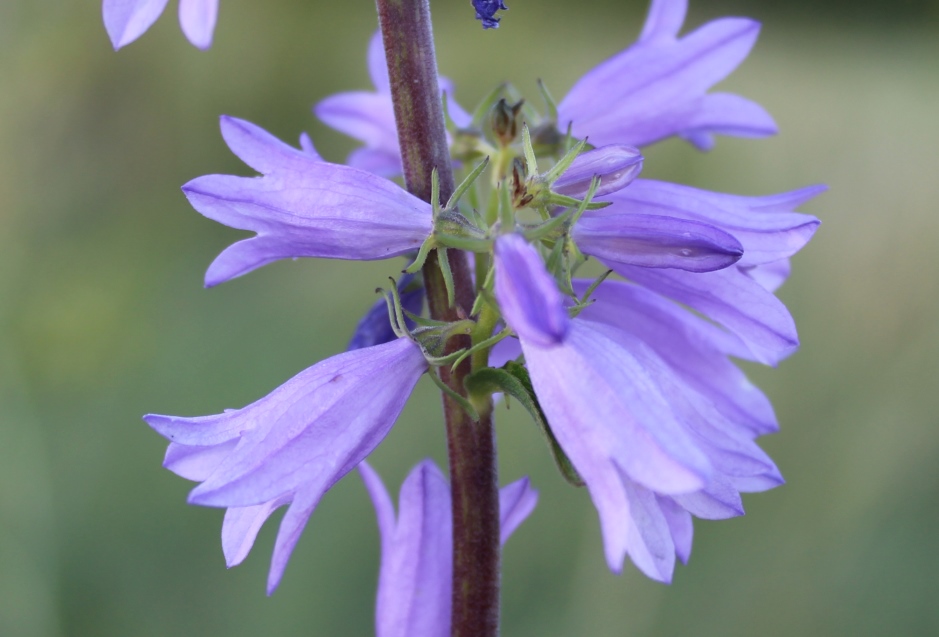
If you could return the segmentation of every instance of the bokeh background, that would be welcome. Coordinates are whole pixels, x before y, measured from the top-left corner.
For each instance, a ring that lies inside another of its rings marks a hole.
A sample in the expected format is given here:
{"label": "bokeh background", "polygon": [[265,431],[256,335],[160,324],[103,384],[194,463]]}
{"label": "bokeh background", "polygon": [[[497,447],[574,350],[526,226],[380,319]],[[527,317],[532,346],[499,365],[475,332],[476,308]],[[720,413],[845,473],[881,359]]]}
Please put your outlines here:
{"label": "bokeh background", "polygon": [[[203,53],[187,44],[176,25],[174,1],[150,33],[118,54],[109,49],[97,0],[1,0],[0,5],[0,635],[15,637],[178,635],[370,635],[379,546],[374,516],[358,476],[348,476],[324,499],[298,545],[279,591],[268,599],[263,590],[278,517],[264,528],[247,563],[227,572],[218,542],[222,511],[186,506],[189,483],[160,468],[165,443],[140,420],[145,412],[199,415],[248,404],[311,363],[341,350],[359,314],[375,299],[370,292],[397,266],[308,260],[277,263],[210,291],[200,287],[204,268],[221,249],[242,235],[196,215],[178,189],[186,180],[210,172],[252,174],[223,146],[216,116],[226,113],[250,119],[291,142],[308,130],[326,157],[340,162],[354,145],[315,121],[309,107],[330,93],[368,87],[363,48],[376,23],[371,1],[223,0],[215,47]],[[728,13],[764,19],[764,33],[750,58],[722,87],[757,99],[777,117],[782,135],[759,141],[723,138],[707,156],[676,140],[649,149],[645,174],[716,190],[759,195],[824,181],[832,191],[805,207],[825,222],[781,293],[799,323],[804,348],[776,370],[750,370],[777,406],[783,432],[764,440],[789,482],[775,491],[745,497],[748,516],[723,523],[697,522],[694,554],[669,587],[646,580],[627,562],[623,576],[610,575],[603,562],[596,516],[586,494],[562,482],[533,426],[517,411],[498,414],[501,474],[506,482],[530,473],[541,492],[541,505],[506,547],[503,634],[510,637],[576,636],[929,635],[939,634],[939,123],[939,11],[937,2],[701,0],[693,4],[689,26]],[[635,39],[646,9],[640,0],[515,0],[497,32],[480,30],[466,0],[434,1],[440,69],[457,83],[457,99],[469,106],[505,79],[533,97],[538,76],[560,96],[582,72]],[[424,380],[396,428],[372,458],[393,491],[420,457],[444,460],[444,439],[435,392]]]}

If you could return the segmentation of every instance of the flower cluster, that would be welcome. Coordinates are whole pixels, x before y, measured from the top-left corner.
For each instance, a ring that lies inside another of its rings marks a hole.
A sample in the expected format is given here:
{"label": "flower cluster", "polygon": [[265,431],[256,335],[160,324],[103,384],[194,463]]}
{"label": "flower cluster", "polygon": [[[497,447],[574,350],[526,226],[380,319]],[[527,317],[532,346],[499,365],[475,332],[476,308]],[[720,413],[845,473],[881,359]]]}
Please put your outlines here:
{"label": "flower cluster", "polygon": [[[722,519],[743,514],[740,493],[767,490],[783,482],[777,467],[754,441],[779,427],[768,399],[730,360],[736,358],[774,365],[798,348],[793,318],[773,293],[789,274],[789,259],[811,239],[819,221],[795,210],[824,189],[821,185],[763,197],[729,195],[639,177],[644,162],[639,147],[675,134],[706,150],[716,134],[758,137],[775,133],[775,123],[760,106],[740,96],[707,92],[746,58],[760,27],[739,17],[715,20],[680,38],[686,0],[654,0],[639,42],[586,73],[558,104],[543,90],[547,110],[539,114],[507,86],[468,114],[453,99],[452,83],[442,81],[453,163],[465,178],[449,201],[425,203],[389,179],[402,170],[383,48],[376,36],[369,47],[368,64],[376,91],[332,95],[315,108],[321,120],[365,143],[342,166],[322,160],[305,134],[296,149],[244,120],[222,117],[222,135],[233,152],[261,176],[210,175],[195,179],[182,188],[196,211],[227,226],[257,233],[223,250],[207,270],[205,285],[216,285],[277,260],[304,257],[369,260],[406,256],[412,263],[383,303],[361,320],[348,350],[302,372],[254,404],[207,417],[146,416],[147,423],[170,441],[164,466],[200,484],[190,494],[190,503],[226,508],[222,543],[229,566],[244,560],[260,527],[276,508],[289,504],[275,546],[267,590],[276,588],[298,537],[321,496],[346,473],[359,466],[378,513],[383,549],[377,624],[378,635],[445,635],[449,625],[449,495],[443,475],[429,463],[420,464],[403,485],[398,520],[380,479],[363,461],[388,433],[420,376],[473,354],[466,410],[483,409],[494,391],[518,398],[542,427],[567,478],[586,487],[598,511],[608,566],[618,573],[626,556],[649,578],[670,582],[676,559],[689,560],[693,518]],[[446,326],[423,319],[420,265],[433,249],[466,251],[475,264],[477,298],[470,317]],[[129,42],[155,18],[164,4],[105,1],[105,14]],[[502,490],[503,540],[534,508],[535,494],[524,481]],[[472,332],[471,348],[444,358],[436,344]],[[592,258],[607,272],[597,278],[577,276]],[[411,613],[418,588],[428,603],[422,613]]]}

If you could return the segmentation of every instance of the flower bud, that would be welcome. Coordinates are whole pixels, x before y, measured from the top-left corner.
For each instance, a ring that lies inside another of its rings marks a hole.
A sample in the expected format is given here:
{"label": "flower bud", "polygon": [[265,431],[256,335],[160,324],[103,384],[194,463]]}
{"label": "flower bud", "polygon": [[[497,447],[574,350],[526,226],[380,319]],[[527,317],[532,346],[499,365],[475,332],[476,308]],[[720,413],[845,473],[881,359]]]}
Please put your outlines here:
{"label": "flower bud", "polygon": [[507,146],[513,142],[517,136],[519,128],[519,116],[524,100],[521,100],[515,104],[511,105],[503,98],[498,101],[493,107],[491,118],[492,130],[498,140],[503,146]]}
{"label": "flower bud", "polygon": [[642,168],[643,157],[637,148],[624,145],[609,145],[582,153],[573,162],[570,167],[551,185],[554,192],[576,198],[582,198],[588,191],[593,177],[599,176],[602,182],[594,196],[602,196],[625,188],[638,176]]}

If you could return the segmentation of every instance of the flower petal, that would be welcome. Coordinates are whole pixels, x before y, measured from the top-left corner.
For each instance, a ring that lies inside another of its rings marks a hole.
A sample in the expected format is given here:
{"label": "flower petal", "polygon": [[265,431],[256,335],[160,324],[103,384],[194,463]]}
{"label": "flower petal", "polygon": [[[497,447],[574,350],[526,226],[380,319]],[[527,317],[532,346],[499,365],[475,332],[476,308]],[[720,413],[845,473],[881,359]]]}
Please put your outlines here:
{"label": "flower petal", "polygon": [[188,40],[195,46],[204,50],[211,46],[212,40],[217,18],[218,6],[218,0],[180,0],[179,9],[179,18],[181,27]]}
{"label": "flower petal", "polygon": [[613,144],[581,153],[570,166],[552,185],[552,190],[561,194],[580,199],[586,196],[593,178],[597,176],[601,178],[601,182],[594,196],[600,197],[624,188],[636,178],[642,169],[643,158],[639,150],[631,146]]}
{"label": "flower petal", "polygon": [[626,538],[627,551],[635,565],[650,578],[665,583],[671,582],[675,562],[676,552],[668,522],[660,507],[656,494],[631,480],[626,476],[621,474],[621,478],[629,509],[629,528]]}
{"label": "flower petal", "polygon": [[668,496],[658,496],[657,500],[661,511],[665,518],[669,528],[675,548],[676,555],[683,563],[687,563],[690,557],[693,537],[693,526],[691,514]]}
{"label": "flower petal", "polygon": [[749,277],[742,269],[735,267],[704,273],[693,273],[675,269],[652,269],[610,262],[610,266],[619,274],[656,292],[685,304],[727,327],[742,339],[756,360],[765,364],[774,365],[797,349],[799,343],[794,321],[786,308],[775,296]]}
{"label": "flower petal", "polygon": [[725,268],[737,262],[745,252],[735,237],[711,225],[670,217],[627,212],[619,214],[584,215],[574,226],[572,237],[583,252],[606,261],[650,268],[676,268],[692,272],[707,272]]}
{"label": "flower petal", "polygon": [[[727,102],[707,102],[704,92],[732,72],[746,57],[756,40],[759,30],[758,22],[741,18],[726,18],[709,22],[680,40],[674,37],[685,9],[682,3],[661,2],[653,4],[646,27],[639,42],[591,70],[578,81],[559,105],[559,122],[562,130],[570,123],[575,137],[587,137],[595,144],[623,143],[642,146],[675,134],[689,133],[746,131],[747,135],[763,134],[754,127],[754,123],[766,124],[752,109],[744,108],[740,102],[732,102],[736,112],[718,118],[713,109]],[[708,128],[713,122],[718,128]]]}
{"label": "flower petal", "polygon": [[162,14],[168,0],[104,0],[102,7],[104,24],[115,50],[119,49],[140,37],[156,20]]}
{"label": "flower petal", "polygon": [[500,542],[504,545],[511,535],[531,513],[537,504],[538,498],[538,492],[531,487],[529,479],[525,477],[504,487],[500,491]]}
{"label": "flower petal", "polygon": [[445,637],[449,634],[452,584],[452,520],[449,484],[433,463],[427,459],[410,472],[401,488],[398,520],[390,540],[387,544],[388,550],[383,549],[376,609],[376,637],[408,637],[416,635],[431,637]]}
{"label": "flower petal", "polygon": [[257,128],[236,120],[223,120],[224,129],[234,148],[259,169],[272,171],[259,178],[245,178],[226,175],[209,175],[190,181],[183,190],[193,207],[203,215],[234,228],[258,232],[257,237],[238,242],[225,250],[210,267],[206,277],[206,286],[215,285],[282,258],[315,257],[368,260],[392,257],[417,249],[431,231],[431,207],[391,182],[364,171],[320,161],[308,154],[277,143]]}
{"label": "flower petal", "polygon": [[275,510],[288,502],[290,498],[282,497],[261,504],[247,507],[232,507],[227,509],[224,517],[222,529],[222,545],[227,567],[231,568],[241,563],[247,557],[261,527]]}
{"label": "flower petal", "polygon": [[[241,443],[211,477],[190,493],[190,502],[207,506],[246,506],[261,503],[287,492],[302,488],[321,494],[371,452],[389,431],[417,381],[426,369],[426,362],[419,348],[409,339],[404,338],[382,345],[343,353],[321,362],[301,373],[303,388],[290,398],[290,404],[277,404],[280,412],[274,421],[241,433]],[[232,418],[242,418],[240,411],[251,410],[250,406],[232,414]],[[280,403],[279,396],[269,402]]]}
{"label": "flower petal", "polygon": [[[606,324],[628,332],[643,340],[692,388],[708,398],[725,417],[746,427],[754,434],[772,433],[778,429],[778,423],[770,401],[727,357],[752,357],[746,345],[735,335],[703,319],[684,308],[644,288],[618,281],[607,280],[596,289],[591,298],[595,301],[578,316],[583,319]],[[585,293],[591,281],[574,281],[574,289],[579,294]]]}
{"label": "flower petal", "polygon": [[595,217],[611,214],[638,214],[661,215],[697,221],[713,225],[733,235],[743,246],[744,254],[738,265],[749,266],[773,262],[789,257],[797,252],[812,238],[820,222],[814,216],[792,212],[795,208],[827,189],[823,186],[812,186],[795,191],[762,197],[746,197],[702,190],[672,183],[637,178],[627,189],[612,194],[607,198],[613,202],[609,207],[592,213]]}
{"label": "flower petal", "polygon": [[534,247],[528,244],[521,235],[510,234],[499,237],[495,244],[495,294],[506,322],[522,338],[541,346],[557,344],[565,337],[570,324],[567,312],[563,306],[561,295]]}
{"label": "flower petal", "polygon": [[163,467],[186,479],[200,482],[206,480],[232,451],[238,442],[235,438],[215,445],[203,446],[191,446],[175,443],[169,444],[164,458]]}
{"label": "flower petal", "polygon": [[220,121],[221,133],[230,150],[247,165],[262,174],[267,174],[283,171],[302,172],[322,161],[306,136],[306,141],[310,146],[305,150],[299,150],[285,143],[258,126],[245,120],[229,116],[221,116]]}

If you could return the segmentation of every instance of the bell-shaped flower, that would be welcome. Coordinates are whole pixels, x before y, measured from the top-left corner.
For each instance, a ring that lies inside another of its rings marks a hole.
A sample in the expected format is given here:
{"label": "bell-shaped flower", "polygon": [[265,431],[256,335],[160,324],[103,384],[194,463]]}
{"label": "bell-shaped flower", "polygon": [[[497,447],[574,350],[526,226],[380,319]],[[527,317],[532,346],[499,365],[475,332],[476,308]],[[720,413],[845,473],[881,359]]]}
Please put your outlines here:
{"label": "bell-shaped flower", "polygon": [[204,216],[234,228],[256,232],[257,236],[239,241],[222,252],[209,267],[205,281],[211,287],[279,259],[305,257],[368,260],[389,258],[417,250],[431,232],[432,218],[430,205],[411,195],[395,183],[365,171],[322,161],[306,136],[301,139],[302,150],[291,147],[254,125],[240,119],[221,117],[222,135],[232,151],[247,164],[263,175],[259,177],[241,177],[229,175],[210,175],[196,178],[182,187],[192,206]]}
{"label": "bell-shaped flower", "polygon": [[[376,637],[446,637],[450,636],[452,584],[452,516],[450,488],[444,476],[432,461],[424,460],[411,471],[401,486],[397,518],[392,501],[379,476],[366,462],[360,464],[359,469],[376,511],[381,539],[381,563],[376,604]],[[503,545],[517,527],[527,518],[537,504],[538,492],[531,488],[527,477],[500,489],[500,538]]]}
{"label": "bell-shaped flower", "polygon": [[[583,252],[597,257],[625,278],[691,307],[735,332],[750,351],[742,356],[768,364],[775,364],[798,348],[798,337],[792,316],[773,293],[789,273],[788,259],[811,239],[820,223],[814,216],[793,212],[798,207],[827,189],[823,186],[813,186],[790,192],[760,197],[747,197],[706,191],[664,182],[637,179],[626,188],[603,197],[613,205],[585,213],[574,228],[573,237]],[[668,255],[654,254],[650,257],[641,249],[631,258],[628,252],[636,245],[622,240],[625,228],[645,225],[648,219],[658,220],[657,229],[674,228],[671,238],[681,235],[689,242]],[[721,259],[735,254],[736,258],[721,263]],[[617,232],[612,239],[605,235],[612,229]],[[613,248],[626,249],[617,254]],[[695,263],[709,267],[696,268]]]}
{"label": "bell-shaped flower", "polygon": [[775,134],[776,126],[770,115],[759,105],[743,97],[727,93],[706,93],[712,86],[727,77],[746,57],[756,41],[760,27],[759,23],[745,18],[722,18],[708,23],[682,38],[678,37],[687,9],[687,0],[653,0],[638,42],[591,70],[579,79],[558,106],[558,123],[561,131],[571,124],[573,135],[599,145],[618,143],[643,146],[677,134],[704,150],[713,146],[713,133],[750,137],[760,137]]}
{"label": "bell-shaped flower", "polygon": [[[739,492],[767,489],[782,482],[775,464],[752,442],[756,431],[771,430],[776,424],[770,407],[752,386],[734,387],[743,376],[727,368],[726,356],[743,348],[736,338],[690,315],[687,320],[653,294],[642,290],[631,315],[620,311],[634,300],[615,286],[593,306],[574,319],[568,319],[562,298],[536,251],[517,234],[498,238],[495,249],[495,294],[506,323],[516,332],[538,400],[554,435],[584,481],[598,511],[608,565],[618,573],[626,553],[645,574],[660,581],[670,581],[676,556],[685,561],[690,553],[691,515],[715,520],[743,513]],[[672,361],[686,342],[695,344],[687,360]],[[650,308],[654,311],[634,330],[630,318]]]}
{"label": "bell-shaped flower", "polygon": [[201,482],[189,495],[190,504],[227,508],[222,533],[222,544],[227,564],[232,567],[245,559],[261,526],[276,508],[289,503],[277,536],[268,581],[268,594],[277,587],[292,551],[312,511],[327,490],[368,455],[388,433],[428,363],[418,345],[405,337],[380,345],[343,353],[311,366],[263,398],[243,408],[209,416],[189,418],[158,415],[145,416],[145,422],[170,441],[163,466],[185,478]]}
{"label": "bell-shaped flower", "polygon": [[[147,31],[163,12],[169,0],[103,0],[102,9],[104,24],[115,50],[119,49],[134,41]],[[211,46],[218,10],[218,0],[179,0],[179,19],[181,28],[189,41],[198,48],[207,49]]]}
{"label": "bell-shaped flower", "polygon": [[[353,151],[345,162],[350,166],[388,177],[400,175],[402,167],[385,52],[380,32],[376,31],[371,38],[368,49],[368,69],[375,91],[358,91],[341,93],[325,98],[315,106],[314,111],[317,117],[329,126],[363,142],[365,147]],[[453,85],[448,79],[441,77],[439,81],[441,94],[446,94],[448,115],[459,127],[468,126],[471,118],[453,98]]]}

